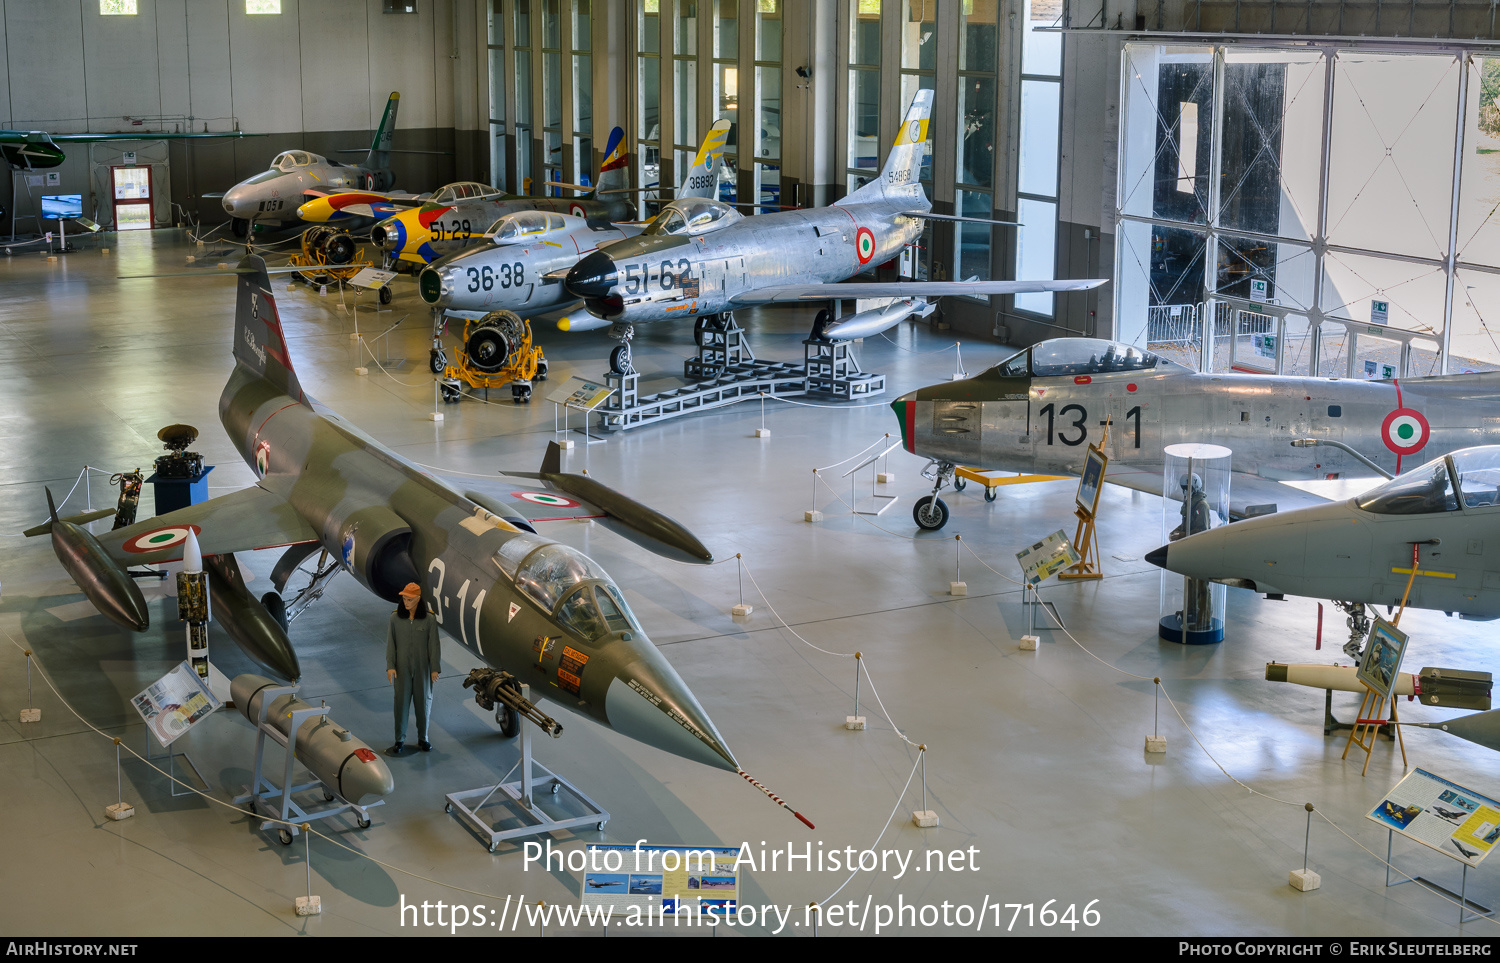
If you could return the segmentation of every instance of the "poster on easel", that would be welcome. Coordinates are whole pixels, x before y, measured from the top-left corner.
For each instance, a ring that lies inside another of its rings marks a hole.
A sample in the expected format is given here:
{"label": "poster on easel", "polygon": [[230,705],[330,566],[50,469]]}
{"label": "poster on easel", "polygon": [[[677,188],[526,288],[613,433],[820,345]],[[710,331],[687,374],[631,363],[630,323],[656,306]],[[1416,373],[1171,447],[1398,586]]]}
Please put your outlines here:
{"label": "poster on easel", "polygon": [[1392,685],[1397,678],[1408,640],[1407,635],[1385,620],[1376,618],[1370,632],[1361,662],[1356,672],[1356,678],[1382,697],[1389,697]]}
{"label": "poster on easel", "polygon": [[1366,817],[1380,825],[1470,866],[1478,866],[1500,840],[1500,802],[1419,768],[1403,778]]}
{"label": "poster on easel", "polygon": [[1090,445],[1075,500],[1078,508],[1092,518],[1097,514],[1097,509],[1108,461],[1108,457],[1101,448]]}
{"label": "poster on easel", "polygon": [[223,705],[209,689],[205,680],[201,678],[185,659],[165,675],[133,698],[131,702],[160,744],[165,748]]}

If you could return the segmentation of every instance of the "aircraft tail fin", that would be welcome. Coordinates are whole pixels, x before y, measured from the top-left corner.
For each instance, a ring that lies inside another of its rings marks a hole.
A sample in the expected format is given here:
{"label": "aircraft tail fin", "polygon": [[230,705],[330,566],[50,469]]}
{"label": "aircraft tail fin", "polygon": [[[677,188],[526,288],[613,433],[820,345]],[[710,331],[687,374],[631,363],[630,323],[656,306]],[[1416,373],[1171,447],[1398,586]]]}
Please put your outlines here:
{"label": "aircraft tail fin", "polygon": [[400,97],[399,92],[392,92],[389,98],[380,124],[375,133],[367,159],[366,167],[371,170],[387,169],[390,165],[389,153],[392,149],[394,132]]}
{"label": "aircraft tail fin", "polygon": [[604,159],[600,168],[594,192],[596,196],[602,191],[625,189],[629,187],[628,172],[630,157],[624,141],[624,133],[622,128],[617,126],[612,129],[606,145]]}
{"label": "aircraft tail fin", "polygon": [[542,475],[561,473],[561,448],[554,442],[549,442],[540,471]]}
{"label": "aircraft tail fin", "polygon": [[705,198],[716,198],[723,152],[732,122],[722,117],[708,131],[676,196],[680,198],[698,197]]}
{"label": "aircraft tail fin", "polygon": [[261,257],[251,254],[241,259],[238,265],[239,283],[235,323],[233,353],[237,364],[299,401],[307,403],[291,363],[265,264]]}
{"label": "aircraft tail fin", "polygon": [[44,490],[46,494],[48,505],[49,515],[51,522],[57,522],[59,518],[50,487],[44,486]]}
{"label": "aircraft tail fin", "polygon": [[933,91],[929,89],[918,89],[914,95],[892,148],[878,177],[843,198],[838,204],[846,204],[852,201],[870,201],[886,197],[902,197],[921,191],[920,182],[922,163],[926,155]]}

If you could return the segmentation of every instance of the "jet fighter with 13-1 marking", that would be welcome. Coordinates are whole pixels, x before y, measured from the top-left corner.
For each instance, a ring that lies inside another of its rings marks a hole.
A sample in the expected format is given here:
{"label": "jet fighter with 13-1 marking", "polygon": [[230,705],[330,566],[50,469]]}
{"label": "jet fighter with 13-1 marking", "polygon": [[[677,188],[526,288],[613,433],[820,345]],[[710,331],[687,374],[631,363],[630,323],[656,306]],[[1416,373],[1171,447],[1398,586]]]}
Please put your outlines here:
{"label": "jet fighter with 13-1 marking", "polygon": [[1472,445],[1500,442],[1500,372],[1370,382],[1331,378],[1200,373],[1136,347],[1099,339],[1063,338],[1040,342],[972,377],[917,389],[892,402],[907,450],[932,460],[933,493],[917,502],[913,514],[920,528],[937,529],[947,522],[948,508],[937,495],[959,467],[1076,476],[1082,473],[1088,449],[1109,425],[1107,482],[1161,495],[1165,445],[1207,442],[1231,448],[1230,512],[1236,518],[1325,503],[1325,499],[1278,482],[1397,474],[1420,454],[1430,457]]}
{"label": "jet fighter with 13-1 marking", "polygon": [[915,313],[929,311],[927,298],[964,294],[981,296],[1022,292],[1083,290],[1102,284],[1103,280],[1027,281],[927,281],[835,284],[892,259],[921,234],[923,219],[1009,223],[933,213],[920,181],[920,153],[927,138],[933,91],[917,90],[880,176],[829,207],[743,216],[731,206],[710,197],[669,202],[640,236],[613,244],[586,257],[567,274],[566,285],[627,349],[611,356],[616,372],[630,371],[628,348],[635,324],[674,319],[701,318],[700,327],[728,327],[726,316],[736,308],[782,302],[820,302],[848,298],[896,298],[905,301],[905,310],[872,310],[838,320],[820,311],[811,337],[831,341],[871,336]]}
{"label": "jet fighter with 13-1 marking", "polygon": [[[478,493],[461,494],[386,448],[305,394],[292,367],[264,262],[254,255],[241,259],[233,345],[235,365],[220,400],[220,420],[258,479],[257,485],[95,537],[65,518],[49,523],[58,557],[97,607],[122,626],[141,630],[148,621],[123,568],[180,558],[189,531],[195,533],[204,556],[289,545],[271,578],[279,589],[301,562],[320,550],[332,563],[319,568],[318,579],[346,570],[371,592],[391,602],[408,582],[417,582],[438,626],[487,663],[504,667],[564,707],[656,748],[718,768],[737,771],[735,759],[694,695],[645,634],[618,587],[598,565],[577,550],[538,535],[521,519],[509,520],[501,502]],[[664,546],[675,557],[711,562],[709,552],[677,523],[592,481],[558,471],[555,450],[538,478],[554,492],[514,494],[554,515],[575,513],[589,500],[622,521],[634,518],[643,543]],[[220,621],[236,614],[219,610]]]}

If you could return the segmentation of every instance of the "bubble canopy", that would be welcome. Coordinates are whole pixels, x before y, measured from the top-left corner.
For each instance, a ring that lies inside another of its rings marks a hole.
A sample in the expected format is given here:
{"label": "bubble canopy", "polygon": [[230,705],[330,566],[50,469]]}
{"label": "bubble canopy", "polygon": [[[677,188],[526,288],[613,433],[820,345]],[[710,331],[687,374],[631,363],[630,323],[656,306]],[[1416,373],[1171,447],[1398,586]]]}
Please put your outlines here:
{"label": "bubble canopy", "polygon": [[1045,341],[1024,350],[997,364],[985,373],[1006,377],[1040,377],[1071,376],[1144,371],[1174,366],[1173,362],[1133,346],[1102,339],[1086,338],[1059,338]]}
{"label": "bubble canopy", "polygon": [[1488,446],[1460,450],[1428,462],[1372,489],[1354,500],[1360,509],[1376,514],[1389,515],[1433,514],[1460,510],[1492,508],[1500,504],[1500,447]]}
{"label": "bubble canopy", "polygon": [[696,235],[720,229],[743,218],[740,213],[722,202],[709,198],[689,198],[671,202],[651,222],[644,231],[644,235]]}
{"label": "bubble canopy", "polygon": [[601,567],[579,551],[563,544],[548,542],[536,535],[522,535],[509,540],[497,551],[495,559],[501,570],[514,577],[517,587],[546,611],[554,614],[562,623],[590,641],[623,631],[641,632],[638,623],[619,590]]}

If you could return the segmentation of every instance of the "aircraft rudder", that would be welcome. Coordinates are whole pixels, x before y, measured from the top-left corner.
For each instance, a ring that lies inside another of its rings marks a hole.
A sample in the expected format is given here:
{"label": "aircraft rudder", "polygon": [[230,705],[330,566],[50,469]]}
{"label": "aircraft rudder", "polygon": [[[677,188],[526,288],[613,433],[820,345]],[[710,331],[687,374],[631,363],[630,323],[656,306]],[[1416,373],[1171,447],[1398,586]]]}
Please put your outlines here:
{"label": "aircraft rudder", "polygon": [[370,149],[369,166],[375,168],[387,166],[382,156],[392,148],[394,132],[399,105],[400,93],[393,91],[388,99],[381,121],[376,130]]}
{"label": "aircraft rudder", "polygon": [[239,282],[234,333],[233,355],[238,365],[300,400],[302,395],[289,355],[265,264],[261,257],[251,254],[242,258],[238,264]]}
{"label": "aircraft rudder", "polygon": [[624,141],[624,130],[617,126],[612,129],[606,145],[604,156],[596,183],[595,193],[605,190],[613,190],[627,187],[627,172],[630,162],[630,156]]}
{"label": "aircraft rudder", "polygon": [[894,142],[878,177],[844,198],[840,203],[845,204],[854,199],[864,200],[883,195],[891,188],[907,188],[920,182],[922,165],[927,149],[933,93],[931,89],[922,88],[915,92]]}
{"label": "aircraft rudder", "polygon": [[732,123],[727,118],[720,118],[710,129],[705,136],[677,196],[682,197],[715,197],[719,176],[719,167]]}

